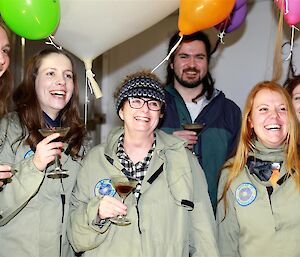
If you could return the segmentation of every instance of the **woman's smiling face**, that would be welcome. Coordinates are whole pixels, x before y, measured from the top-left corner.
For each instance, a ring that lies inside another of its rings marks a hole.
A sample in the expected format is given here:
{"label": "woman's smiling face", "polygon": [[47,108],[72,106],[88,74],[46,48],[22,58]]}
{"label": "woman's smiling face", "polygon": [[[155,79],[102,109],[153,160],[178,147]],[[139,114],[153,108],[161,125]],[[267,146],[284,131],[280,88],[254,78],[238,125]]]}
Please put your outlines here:
{"label": "woman's smiling face", "polygon": [[68,57],[63,54],[51,53],[43,58],[39,67],[35,82],[35,87],[38,100],[42,110],[49,115],[52,119],[55,119],[60,111],[67,105],[71,98],[73,93],[74,87],[72,64]]}
{"label": "woman's smiling face", "polygon": [[10,51],[10,45],[8,37],[6,32],[0,25],[0,77],[2,76],[7,69],[10,63],[10,55],[9,57]]}
{"label": "woman's smiling face", "polygon": [[288,130],[288,124],[287,107],[283,97],[277,92],[267,89],[263,89],[257,93],[254,99],[252,108],[251,113],[249,118],[250,126],[253,128],[258,140],[265,146],[270,148],[274,148],[278,147],[283,144],[287,136]]}
{"label": "woman's smiling face", "polygon": [[[144,104],[141,108],[137,109],[131,107],[128,100],[127,99],[124,103],[122,108],[120,109],[119,114],[121,118],[124,122],[125,129],[127,129],[131,132],[141,132],[152,133],[158,125],[159,119],[162,117],[161,110],[155,111],[149,109],[147,104],[145,102]],[[152,100],[148,98],[143,98],[141,99],[148,100]],[[153,100],[157,102],[159,101]]]}

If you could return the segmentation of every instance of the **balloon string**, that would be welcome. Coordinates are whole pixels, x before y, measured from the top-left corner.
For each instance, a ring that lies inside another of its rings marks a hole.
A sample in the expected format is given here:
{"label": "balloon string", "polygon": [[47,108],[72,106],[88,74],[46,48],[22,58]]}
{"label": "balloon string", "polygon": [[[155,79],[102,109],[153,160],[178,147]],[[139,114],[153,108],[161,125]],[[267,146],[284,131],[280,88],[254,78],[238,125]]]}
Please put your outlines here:
{"label": "balloon string", "polygon": [[[290,0],[284,0],[286,1],[282,0],[281,1],[281,7],[279,8],[283,7],[284,3],[285,5],[285,11],[284,15],[287,15],[289,12],[288,1]],[[279,0],[276,0],[276,2],[279,2]]]}
{"label": "balloon string", "polygon": [[91,83],[86,75],[85,91],[85,95],[84,112],[84,123],[86,128],[87,128],[88,112],[88,105],[90,101],[89,102],[88,91],[88,87],[90,91],[90,94],[93,94],[93,89],[92,91]]}
{"label": "balloon string", "polygon": [[91,70],[87,70],[86,73],[87,84],[90,90],[90,93],[93,94],[94,92],[92,88],[91,82],[89,78],[90,77],[94,77],[95,75]]}
{"label": "balloon string", "polygon": [[215,47],[214,48],[211,52],[210,55],[213,55],[216,51],[217,50],[219,45],[221,41],[221,39],[219,38],[216,43]]}
{"label": "balloon string", "polygon": [[87,127],[87,120],[88,104],[88,79],[86,76],[85,91],[85,96],[84,111],[84,123],[86,129]]}
{"label": "balloon string", "polygon": [[225,42],[223,40],[224,37],[226,33],[225,34],[225,29],[223,29],[223,31],[218,34],[219,39],[220,43],[225,44]]}
{"label": "balloon string", "polygon": [[219,34],[218,35],[218,36],[220,40],[220,43],[225,44],[225,41],[224,43],[223,38],[224,38],[226,34],[225,30],[226,31],[228,23],[230,22],[230,15],[225,21],[222,31],[221,30]]}
{"label": "balloon string", "polygon": [[85,66],[86,72],[86,76],[89,81],[90,89],[92,88],[92,91],[96,99],[102,97],[102,93],[99,86],[97,82],[94,78],[95,75],[93,73],[91,69],[92,69],[92,59],[83,59],[84,64]]}
{"label": "balloon string", "polygon": [[288,3],[289,0],[285,0],[285,9],[286,9],[285,14],[286,16],[289,12]]}
{"label": "balloon string", "polygon": [[158,68],[166,61],[169,60],[170,57],[173,52],[174,52],[181,42],[183,38],[183,34],[178,41],[172,48],[167,56],[153,69],[152,69],[151,73],[152,73]]}
{"label": "balloon string", "polygon": [[48,37],[49,41],[50,42],[46,41],[45,44],[49,45],[53,45],[56,49],[61,50],[62,50],[62,46],[60,46],[56,45],[53,41],[53,39],[54,39],[56,38],[52,35],[51,35]]}
{"label": "balloon string", "polygon": [[289,60],[292,56],[294,42],[294,38],[295,30],[299,31],[299,30],[296,26],[292,25],[292,31],[290,45],[290,51],[288,57],[284,59],[285,61]]}

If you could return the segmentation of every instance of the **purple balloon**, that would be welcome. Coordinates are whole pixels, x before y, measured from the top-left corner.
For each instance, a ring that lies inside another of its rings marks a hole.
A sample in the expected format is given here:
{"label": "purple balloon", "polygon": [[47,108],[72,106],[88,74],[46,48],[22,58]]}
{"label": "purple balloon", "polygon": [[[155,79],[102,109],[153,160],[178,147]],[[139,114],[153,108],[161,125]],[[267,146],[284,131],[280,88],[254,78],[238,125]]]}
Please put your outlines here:
{"label": "purple balloon", "polygon": [[233,31],[239,27],[245,20],[247,13],[247,4],[243,4],[239,9],[235,10],[233,10],[228,18],[214,27],[222,31],[223,30],[225,29],[225,33],[229,33]]}
{"label": "purple balloon", "polygon": [[247,3],[247,0],[236,0],[236,3],[235,3],[233,11],[237,10]]}
{"label": "purple balloon", "polygon": [[230,21],[230,24],[225,31],[227,33],[229,33],[233,31],[239,27],[241,26],[241,25],[245,20],[247,13],[247,4],[245,4],[238,9],[232,13]]}

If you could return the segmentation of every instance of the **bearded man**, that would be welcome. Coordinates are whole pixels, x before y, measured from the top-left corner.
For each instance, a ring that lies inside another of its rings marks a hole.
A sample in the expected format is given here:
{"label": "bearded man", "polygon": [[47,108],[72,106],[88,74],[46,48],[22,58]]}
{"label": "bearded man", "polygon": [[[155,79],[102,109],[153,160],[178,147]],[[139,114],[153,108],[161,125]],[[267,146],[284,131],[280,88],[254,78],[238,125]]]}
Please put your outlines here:
{"label": "bearded man", "polygon": [[[214,210],[216,209],[217,199],[217,190],[218,172],[226,160],[234,151],[239,134],[241,119],[241,112],[238,106],[232,101],[226,98],[223,92],[214,88],[214,82],[209,71],[209,64],[211,53],[211,45],[209,39],[206,34],[200,31],[190,35],[184,35],[181,42],[171,56],[167,67],[166,96],[166,108],[164,118],[160,128],[166,132],[186,139],[188,143],[187,147],[193,151],[202,167],[205,173],[208,185],[209,194]],[[182,128],[187,124],[193,124],[191,123],[201,124],[203,127],[200,133]],[[170,38],[168,53],[180,39],[179,33],[177,32]]]}

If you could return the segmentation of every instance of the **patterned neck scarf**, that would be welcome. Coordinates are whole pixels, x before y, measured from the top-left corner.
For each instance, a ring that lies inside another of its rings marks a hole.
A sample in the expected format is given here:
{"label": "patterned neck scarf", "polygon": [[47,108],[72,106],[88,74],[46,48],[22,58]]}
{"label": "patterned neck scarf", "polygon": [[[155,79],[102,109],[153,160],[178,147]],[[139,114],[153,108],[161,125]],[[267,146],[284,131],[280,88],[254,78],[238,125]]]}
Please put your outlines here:
{"label": "patterned neck scarf", "polygon": [[255,174],[261,181],[269,181],[271,177],[274,170],[280,170],[281,165],[282,167],[282,162],[278,162],[264,161],[260,159],[256,158],[252,156],[249,156],[247,160],[247,166],[251,174]]}
{"label": "patterned neck scarf", "polygon": [[148,153],[146,157],[141,161],[134,164],[126,153],[124,147],[124,134],[121,135],[118,141],[117,151],[116,153],[118,157],[121,164],[123,165],[124,169],[122,170],[125,175],[128,176],[133,177],[139,180],[139,182],[134,192],[137,198],[139,196],[140,188],[141,190],[141,185],[146,173],[154,151],[156,144],[156,136],[154,132],[154,141],[151,148]]}

